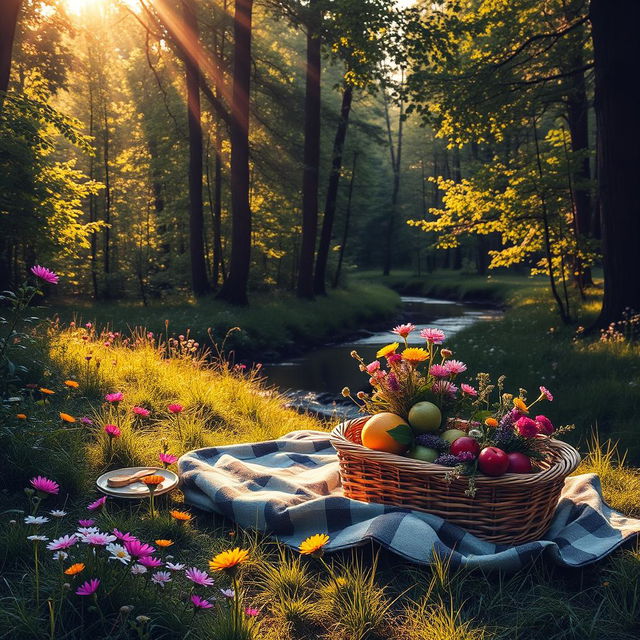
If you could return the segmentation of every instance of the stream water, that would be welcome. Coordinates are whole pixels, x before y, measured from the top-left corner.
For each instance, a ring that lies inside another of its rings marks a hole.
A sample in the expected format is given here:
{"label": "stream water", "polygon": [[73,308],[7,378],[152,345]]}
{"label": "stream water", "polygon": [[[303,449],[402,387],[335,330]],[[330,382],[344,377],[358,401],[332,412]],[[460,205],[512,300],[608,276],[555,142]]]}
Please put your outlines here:
{"label": "stream water", "polygon": [[[348,385],[354,393],[368,386],[367,377],[358,370],[357,363],[349,354],[355,349],[366,362],[372,362],[379,347],[394,341],[397,336],[387,331],[365,331],[351,339],[312,350],[294,359],[264,365],[263,372],[271,383],[290,398],[290,405],[300,410],[306,410],[322,415],[353,416],[357,411],[356,407],[340,395],[341,388]],[[441,328],[449,338],[462,330],[478,322],[493,320],[501,317],[501,311],[478,306],[430,298],[402,296],[402,306],[399,316],[392,325],[407,322],[415,324],[418,328],[410,337],[409,343],[419,347],[423,341],[419,337],[419,330],[428,327]]]}

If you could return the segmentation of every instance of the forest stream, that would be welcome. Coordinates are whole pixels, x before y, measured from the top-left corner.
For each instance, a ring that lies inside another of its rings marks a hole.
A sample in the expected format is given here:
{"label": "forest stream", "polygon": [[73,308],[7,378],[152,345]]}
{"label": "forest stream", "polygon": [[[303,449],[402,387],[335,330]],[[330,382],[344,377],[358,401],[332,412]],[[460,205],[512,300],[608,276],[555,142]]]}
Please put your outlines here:
{"label": "forest stream", "polygon": [[[314,349],[297,358],[279,362],[265,364],[263,369],[268,381],[290,398],[290,406],[302,411],[307,411],[324,416],[343,416],[352,417],[357,414],[357,408],[349,401],[344,399],[339,393],[345,385],[355,392],[368,386],[366,376],[358,370],[357,362],[350,355],[352,350],[356,350],[366,362],[373,361],[379,348],[395,340],[395,335],[388,331],[364,331],[348,340]],[[502,316],[502,311],[476,305],[424,297],[403,296],[399,316],[392,325],[407,322],[415,324],[417,328],[408,342],[417,347],[422,343],[418,334],[421,329],[432,326],[442,329],[449,338],[464,329],[478,322],[494,320]]]}

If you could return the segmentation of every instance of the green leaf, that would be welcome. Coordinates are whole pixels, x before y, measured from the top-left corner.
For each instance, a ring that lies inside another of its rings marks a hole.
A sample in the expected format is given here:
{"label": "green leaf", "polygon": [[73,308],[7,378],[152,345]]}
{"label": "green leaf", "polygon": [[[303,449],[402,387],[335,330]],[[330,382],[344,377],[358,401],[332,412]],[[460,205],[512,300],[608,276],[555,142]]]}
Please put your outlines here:
{"label": "green leaf", "polygon": [[388,431],[388,434],[398,442],[404,445],[410,445],[413,441],[413,432],[411,428],[408,424],[403,424],[398,425],[392,429]]}

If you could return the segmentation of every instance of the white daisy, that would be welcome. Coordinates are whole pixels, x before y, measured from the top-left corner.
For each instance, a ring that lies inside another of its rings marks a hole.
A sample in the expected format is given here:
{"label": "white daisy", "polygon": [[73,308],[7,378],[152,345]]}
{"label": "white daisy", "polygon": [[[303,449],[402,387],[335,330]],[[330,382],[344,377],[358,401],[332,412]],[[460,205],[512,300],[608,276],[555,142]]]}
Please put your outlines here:
{"label": "white daisy", "polygon": [[141,575],[147,572],[147,568],[142,565],[138,564],[134,564],[131,568],[131,573],[134,575]]}
{"label": "white daisy", "polygon": [[32,536],[27,536],[27,539],[33,541],[48,541],[49,539],[48,537],[41,535],[30,535]]}
{"label": "white daisy", "polygon": [[49,518],[42,516],[37,516],[29,515],[24,518],[25,524],[30,525],[41,525],[49,522]]}
{"label": "white daisy", "polygon": [[68,513],[63,510],[61,510],[55,509],[57,510],[52,510],[48,513],[52,516],[59,518],[65,517]]}
{"label": "white daisy", "polygon": [[131,556],[127,551],[125,547],[119,544],[111,543],[106,546],[106,549],[111,555],[108,560],[114,560],[122,562],[124,564],[128,564],[131,560]]}
{"label": "white daisy", "polygon": [[79,527],[77,531],[82,536],[86,536],[99,533],[99,528],[94,526],[92,527]]}
{"label": "white daisy", "polygon": [[180,571],[184,569],[186,565],[182,563],[175,563],[167,562],[165,566],[166,566],[166,568],[172,571]]}
{"label": "white daisy", "polygon": [[68,558],[68,554],[64,551],[56,551],[52,556],[54,560],[65,560]]}
{"label": "white daisy", "polygon": [[152,582],[161,586],[164,587],[164,584],[171,581],[171,577],[169,571],[158,571],[153,574],[151,578]]}

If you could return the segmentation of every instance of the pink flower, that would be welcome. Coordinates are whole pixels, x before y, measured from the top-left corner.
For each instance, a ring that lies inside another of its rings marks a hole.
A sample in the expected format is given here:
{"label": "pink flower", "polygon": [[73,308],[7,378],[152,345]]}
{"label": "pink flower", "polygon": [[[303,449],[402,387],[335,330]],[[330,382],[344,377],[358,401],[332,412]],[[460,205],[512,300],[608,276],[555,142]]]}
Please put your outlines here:
{"label": "pink flower", "polygon": [[94,594],[97,590],[100,584],[100,579],[92,579],[82,584],[76,591],[76,595],[83,596],[89,596]]}
{"label": "pink flower", "polygon": [[138,406],[134,406],[132,409],[133,413],[140,416],[144,417],[148,417],[150,414],[150,410]]}
{"label": "pink flower", "polygon": [[465,383],[462,383],[460,386],[461,391],[466,394],[473,397],[477,396],[477,390],[472,386]]}
{"label": "pink flower", "polygon": [[120,428],[116,425],[110,424],[106,424],[104,427],[104,431],[108,434],[110,438],[115,438],[120,437],[122,432],[121,432]]}
{"label": "pink flower", "polygon": [[170,404],[167,408],[171,413],[178,414],[182,412],[184,408],[182,405],[175,403],[174,404]]}
{"label": "pink flower", "polygon": [[45,267],[38,265],[34,265],[30,270],[35,276],[47,283],[52,284],[58,284],[59,276],[54,272]]}
{"label": "pink flower", "polygon": [[108,496],[104,496],[87,505],[87,509],[90,511],[95,511],[103,507],[106,502]]}
{"label": "pink flower", "polygon": [[163,587],[167,583],[171,581],[171,574],[167,571],[159,571],[152,574],[151,581]]}
{"label": "pink flower", "polygon": [[395,392],[400,391],[400,385],[398,380],[395,374],[391,371],[386,378],[387,384],[390,391]]}
{"label": "pink flower", "polygon": [[550,402],[554,399],[552,394],[546,387],[542,386],[540,386],[540,391],[543,396]]}
{"label": "pink flower", "polygon": [[401,361],[402,361],[402,355],[397,353],[394,353],[387,356],[387,362],[391,365],[395,364]]}
{"label": "pink flower", "polygon": [[256,617],[260,614],[260,610],[255,608],[249,607],[245,609],[245,614],[250,617]]}
{"label": "pink flower", "polygon": [[142,557],[149,556],[155,552],[155,548],[152,546],[135,539],[127,541],[123,539],[125,543],[125,546],[129,554],[134,557]]}
{"label": "pink flower", "polygon": [[116,537],[118,539],[126,543],[128,542],[137,541],[137,538],[130,533],[129,532],[125,533],[122,532],[117,529],[113,529],[113,533]]}
{"label": "pink flower", "polygon": [[159,456],[160,461],[164,464],[169,465],[174,464],[178,459],[178,457],[174,455],[167,453],[160,453]]}
{"label": "pink flower", "polygon": [[367,365],[366,366],[366,370],[369,375],[371,375],[380,369],[380,363],[378,360],[374,360],[374,361]]}
{"label": "pink flower", "polygon": [[195,567],[186,570],[185,575],[188,579],[197,584],[201,586],[211,586],[214,584],[214,580],[205,572],[200,570]]}
{"label": "pink flower", "polygon": [[148,568],[155,568],[159,567],[163,565],[163,561],[158,558],[151,556],[143,556],[138,559],[138,563]]}
{"label": "pink flower", "polygon": [[525,416],[523,416],[516,421],[515,426],[517,431],[521,436],[529,438],[534,437],[538,432],[538,428],[535,421]]}
{"label": "pink flower", "polygon": [[457,375],[467,370],[467,365],[458,360],[447,360],[444,366],[448,371],[452,375]]}
{"label": "pink flower", "polygon": [[123,400],[124,394],[121,392],[113,392],[115,393],[110,393],[106,395],[105,396],[105,400],[110,403],[117,403]]}
{"label": "pink flower", "polygon": [[47,546],[47,550],[54,551],[65,550],[76,544],[78,540],[77,536],[73,535],[65,535],[50,542]]}
{"label": "pink flower", "polygon": [[420,336],[428,342],[434,344],[442,344],[445,339],[445,333],[441,330],[434,328],[427,328],[420,331]]}
{"label": "pink flower", "polygon": [[78,524],[82,527],[91,527],[95,524],[95,520],[91,519],[82,519],[78,521]]}
{"label": "pink flower", "polygon": [[404,324],[396,326],[391,332],[398,335],[403,338],[406,339],[411,332],[415,330],[415,325],[408,323],[409,324]]}
{"label": "pink flower", "polygon": [[97,533],[91,533],[87,535],[82,536],[82,542],[94,546],[105,546],[110,543],[116,540],[115,536],[108,534],[99,532]]}
{"label": "pink flower", "polygon": [[197,595],[193,594],[190,598],[193,605],[195,609],[209,609],[213,607],[213,604]]}
{"label": "pink flower", "polygon": [[52,495],[55,495],[59,493],[59,484],[45,477],[41,476],[38,476],[31,479],[30,482],[34,489],[40,492]]}
{"label": "pink flower", "polygon": [[451,382],[447,380],[437,380],[432,387],[432,392],[439,394],[446,394],[454,396],[458,390],[458,387]]}
{"label": "pink flower", "polygon": [[429,367],[429,374],[435,377],[443,378],[448,377],[450,373],[446,366],[436,364]]}
{"label": "pink flower", "polygon": [[537,426],[539,432],[545,435],[551,435],[556,430],[551,422],[546,416],[542,415],[535,416],[535,422]]}
{"label": "pink flower", "polygon": [[86,324],[85,322],[85,326],[87,329],[91,329],[93,325],[92,324],[91,322],[87,322]]}

